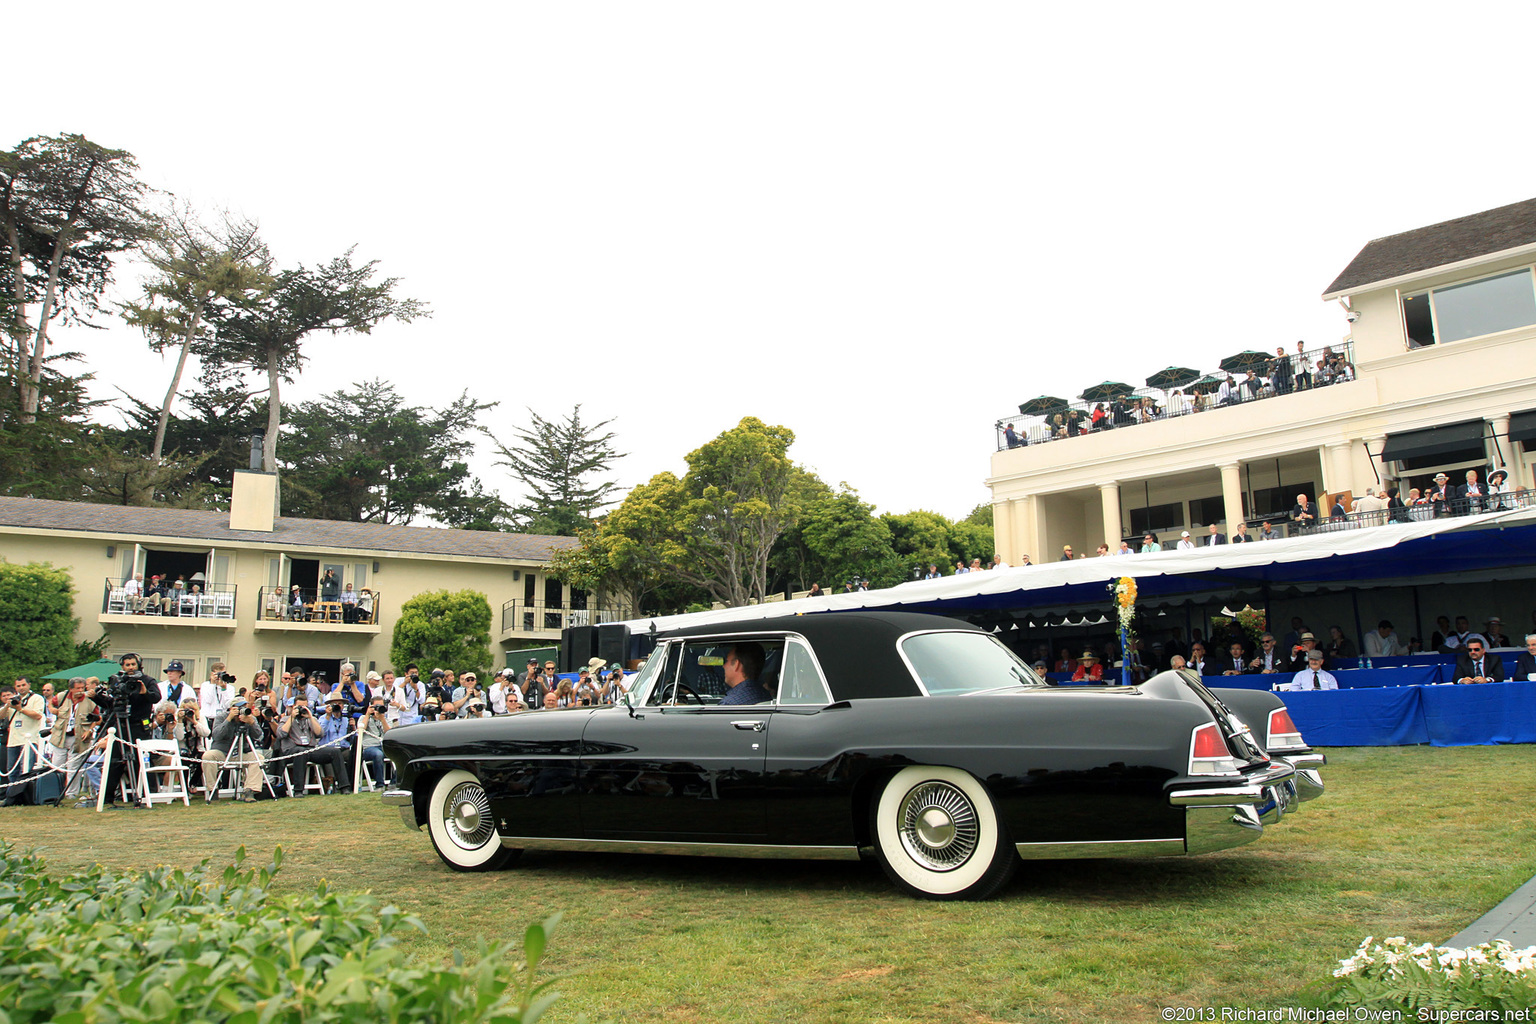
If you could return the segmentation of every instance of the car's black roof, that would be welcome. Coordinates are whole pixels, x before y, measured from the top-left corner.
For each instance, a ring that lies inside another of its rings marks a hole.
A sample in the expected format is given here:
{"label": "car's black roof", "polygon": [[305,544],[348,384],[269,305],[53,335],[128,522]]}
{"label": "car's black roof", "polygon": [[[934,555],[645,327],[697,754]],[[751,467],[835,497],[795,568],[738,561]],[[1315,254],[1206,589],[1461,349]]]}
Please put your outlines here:
{"label": "car's black roof", "polygon": [[662,632],[657,638],[794,632],[806,638],[814,650],[835,699],[846,700],[875,697],[916,696],[921,693],[909,669],[897,653],[896,640],[906,634],[921,630],[952,629],[980,632],[976,627],[960,620],[940,616],[906,612],[849,611],[711,623]]}

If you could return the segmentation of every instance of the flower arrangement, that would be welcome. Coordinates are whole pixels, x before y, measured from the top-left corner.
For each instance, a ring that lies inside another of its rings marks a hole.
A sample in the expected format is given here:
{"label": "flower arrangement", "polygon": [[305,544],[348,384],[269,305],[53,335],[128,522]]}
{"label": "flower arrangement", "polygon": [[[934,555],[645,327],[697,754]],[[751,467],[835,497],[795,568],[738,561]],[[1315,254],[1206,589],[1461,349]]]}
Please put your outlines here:
{"label": "flower arrangement", "polygon": [[1451,1010],[1524,1010],[1536,1003],[1536,946],[1516,950],[1504,939],[1463,949],[1422,944],[1413,947],[1402,937],[1391,937],[1377,943],[1368,935],[1352,957],[1342,960],[1332,976],[1340,980],[1331,997],[1337,1007],[1365,1007],[1413,1012],[1420,1009]]}
{"label": "flower arrangement", "polygon": [[1264,611],[1245,605],[1243,609],[1233,613],[1231,617],[1221,616],[1213,616],[1211,620],[1212,624],[1218,632],[1222,630],[1230,623],[1235,621],[1244,634],[1256,645],[1266,629],[1267,621]]}
{"label": "flower arrangement", "polygon": [[1132,681],[1131,675],[1132,649],[1130,641],[1133,635],[1134,607],[1137,591],[1135,579],[1129,577],[1122,577],[1111,582],[1108,587],[1114,599],[1116,615],[1119,629],[1119,642],[1121,654],[1121,685],[1130,685]]}

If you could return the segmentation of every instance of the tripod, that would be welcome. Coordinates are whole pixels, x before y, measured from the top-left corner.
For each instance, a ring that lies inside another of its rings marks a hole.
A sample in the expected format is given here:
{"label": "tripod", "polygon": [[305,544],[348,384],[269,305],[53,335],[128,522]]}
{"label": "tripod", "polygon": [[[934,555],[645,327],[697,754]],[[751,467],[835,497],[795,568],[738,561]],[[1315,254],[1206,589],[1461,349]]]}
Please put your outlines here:
{"label": "tripod", "polygon": [[[129,725],[130,717],[126,711],[119,711],[114,714],[115,725],[108,728],[106,734],[112,741],[107,745],[102,766],[102,782],[97,795],[97,810],[101,811],[114,787],[125,786],[136,804],[142,799],[147,807],[147,790],[140,791],[143,781],[140,774],[138,754],[132,738],[122,741],[118,740],[119,733],[132,737]],[[119,754],[117,750],[118,742],[122,742],[133,748],[133,756]]]}
{"label": "tripod", "polygon": [[255,766],[262,774],[262,784],[270,798],[275,798],[275,792],[265,772],[265,766],[261,761],[260,754],[253,741],[242,731],[236,731],[234,742],[219,767],[214,779],[214,785],[205,792],[205,804],[210,803],[214,800],[225,772],[233,770],[236,774],[234,787],[237,793],[242,787],[243,779],[240,772],[251,770],[247,762],[247,753],[255,762]]}

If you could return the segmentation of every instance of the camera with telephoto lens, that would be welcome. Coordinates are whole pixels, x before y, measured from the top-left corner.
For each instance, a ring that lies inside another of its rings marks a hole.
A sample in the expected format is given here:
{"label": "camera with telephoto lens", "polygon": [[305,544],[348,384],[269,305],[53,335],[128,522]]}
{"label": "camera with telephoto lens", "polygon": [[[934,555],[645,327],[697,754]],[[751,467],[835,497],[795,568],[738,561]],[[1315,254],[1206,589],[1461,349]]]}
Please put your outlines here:
{"label": "camera with telephoto lens", "polygon": [[301,706],[296,706],[293,710],[293,714],[296,719],[308,718],[309,714],[307,707]]}
{"label": "camera with telephoto lens", "polygon": [[157,714],[157,719],[162,726],[173,724],[175,718],[174,714],[169,712],[161,712]]}
{"label": "camera with telephoto lens", "polygon": [[10,697],[8,702],[11,707],[16,708],[20,708],[25,702],[25,696],[18,694]]}
{"label": "camera with telephoto lens", "polygon": [[119,672],[109,676],[104,693],[99,688],[95,700],[98,705],[102,705],[105,709],[127,714],[131,698],[151,685],[147,677],[140,671]]}
{"label": "camera with telephoto lens", "polygon": [[263,718],[270,720],[274,719],[278,716],[278,712],[269,706],[264,706],[260,708],[260,713]]}
{"label": "camera with telephoto lens", "polygon": [[226,685],[232,685],[237,682],[237,677],[233,674],[226,672],[220,672],[219,677],[220,681]]}

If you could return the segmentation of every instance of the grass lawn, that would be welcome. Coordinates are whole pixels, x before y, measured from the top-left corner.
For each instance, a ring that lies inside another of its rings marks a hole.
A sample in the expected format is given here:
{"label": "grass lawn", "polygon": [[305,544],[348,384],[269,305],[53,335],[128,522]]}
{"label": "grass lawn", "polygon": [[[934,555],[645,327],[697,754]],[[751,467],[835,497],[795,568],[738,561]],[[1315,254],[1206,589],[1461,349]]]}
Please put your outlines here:
{"label": "grass lawn", "polygon": [[1156,1021],[1162,1006],[1293,1006],[1368,934],[1442,942],[1536,873],[1528,795],[1536,790],[1536,746],[1450,748],[1345,748],[1328,751],[1327,794],[1250,846],[1194,859],[1027,862],[999,899],[978,904],[922,902],[897,894],[874,865],[529,852],[508,872],[456,875],[439,863],[426,836],[406,832],[394,811],[368,796],[106,813],[28,807],[0,811],[0,833],[21,846],[37,848],[59,872],[99,862],[122,867],[224,858],[242,842],[257,857],[280,843],[287,853],[278,886],[305,889],[323,877],[344,888],[366,888],[423,918],[432,933],[418,942],[413,954],[436,962],[485,938],[519,938],[526,924],[560,910],[565,916],[546,962],[551,971],[570,974],[549,1020],[764,1022]]}

